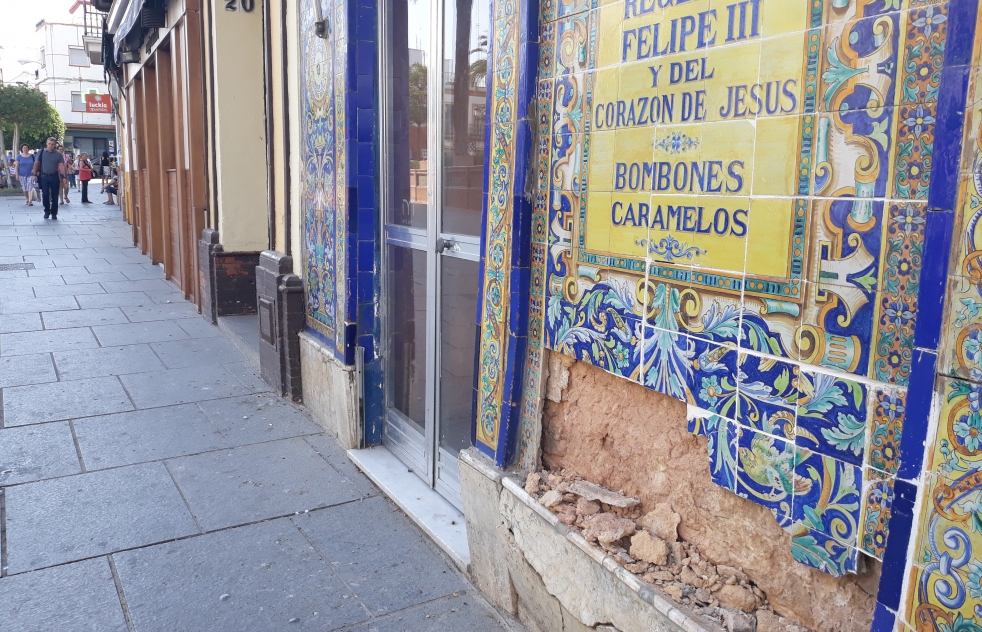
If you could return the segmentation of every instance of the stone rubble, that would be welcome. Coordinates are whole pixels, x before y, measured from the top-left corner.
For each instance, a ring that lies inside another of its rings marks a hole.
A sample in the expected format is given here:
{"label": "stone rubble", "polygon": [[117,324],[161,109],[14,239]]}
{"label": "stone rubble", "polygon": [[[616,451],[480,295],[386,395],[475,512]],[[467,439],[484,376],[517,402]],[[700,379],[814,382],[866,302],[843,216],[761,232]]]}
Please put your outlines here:
{"label": "stone rubble", "polygon": [[723,564],[715,565],[703,557],[695,546],[679,538],[678,531],[681,518],[668,503],[660,503],[643,513],[638,499],[584,480],[574,472],[567,470],[534,472],[526,477],[525,490],[556,515],[559,521],[605,551],[619,564],[648,583],[657,586],[668,598],[691,609],[691,613],[704,615],[731,632],[809,632],[805,628],[774,613],[765,595],[741,569]]}

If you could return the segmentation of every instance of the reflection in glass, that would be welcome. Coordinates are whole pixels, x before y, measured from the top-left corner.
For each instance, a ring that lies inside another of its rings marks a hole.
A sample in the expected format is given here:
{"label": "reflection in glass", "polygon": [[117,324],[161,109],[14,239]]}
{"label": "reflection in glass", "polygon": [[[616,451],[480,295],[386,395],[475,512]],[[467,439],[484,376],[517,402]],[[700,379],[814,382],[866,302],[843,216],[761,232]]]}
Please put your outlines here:
{"label": "reflection in glass", "polygon": [[427,91],[429,28],[429,3],[425,0],[390,0],[388,4],[387,39],[386,53],[389,76],[382,80],[387,84],[390,105],[388,151],[390,165],[387,174],[389,201],[386,217],[386,223],[419,228],[426,228],[427,202]]}
{"label": "reflection in glass", "polygon": [[443,80],[443,134],[442,145],[444,160],[442,168],[443,209],[442,232],[449,233],[480,235],[487,85],[487,65],[489,8],[487,0],[445,0]]}
{"label": "reflection in glass", "polygon": [[426,338],[426,252],[418,250],[389,245],[387,249],[386,279],[388,290],[388,356],[386,366],[387,405],[403,413],[422,435],[425,422]]}
{"label": "reflection in glass", "polygon": [[440,446],[455,455],[470,444],[470,431],[473,412],[475,342],[476,331],[475,316],[476,312],[479,263],[452,257],[442,257],[441,282],[441,319],[440,400]]}

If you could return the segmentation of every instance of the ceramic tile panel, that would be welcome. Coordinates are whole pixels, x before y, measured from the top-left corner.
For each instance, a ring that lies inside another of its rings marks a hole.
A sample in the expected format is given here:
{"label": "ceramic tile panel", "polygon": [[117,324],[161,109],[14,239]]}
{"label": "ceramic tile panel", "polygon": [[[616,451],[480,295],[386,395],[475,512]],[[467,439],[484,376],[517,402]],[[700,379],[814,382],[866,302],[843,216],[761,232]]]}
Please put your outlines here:
{"label": "ceramic tile panel", "polygon": [[307,123],[301,141],[301,223],[302,227],[301,266],[306,298],[306,327],[327,345],[342,362],[353,362],[355,311],[348,282],[352,274],[349,247],[346,156],[350,130],[346,123],[348,105],[346,84],[348,55],[347,32],[347,0],[336,0],[323,9],[329,14],[334,13],[333,30],[336,35],[326,42],[313,34],[314,6],[312,0],[305,0],[299,10],[301,115]]}
{"label": "ceramic tile panel", "polygon": [[791,551],[794,558],[799,563],[815,568],[835,577],[856,573],[858,554],[858,549],[843,545],[833,538],[819,531],[812,530],[799,524],[791,528]]}
{"label": "ceramic tile panel", "polygon": [[773,357],[754,355],[741,351],[738,357],[738,379],[739,401],[738,420],[740,424],[762,432],[775,435],[784,439],[794,440],[799,396],[799,365],[790,362],[779,360]]}
{"label": "ceramic tile panel", "polygon": [[[923,402],[908,403],[906,388],[918,374],[915,347],[924,278],[947,253],[925,253],[929,199],[950,135],[953,93],[944,72],[949,59],[965,65],[964,44],[955,23],[966,11],[964,3],[923,0],[800,0],[748,4],[744,13],[716,0],[695,0],[661,7],[623,0],[546,0],[538,5],[539,24],[525,26],[539,37],[534,125],[538,131],[532,155],[532,260],[521,438],[523,466],[536,461],[525,447],[533,445],[542,349],[553,349],[686,402],[702,413],[690,419],[690,430],[707,437],[707,461],[712,481],[770,509],[791,535],[795,560],[837,576],[856,571],[859,552],[885,560],[907,409],[924,410]],[[980,291],[963,274],[950,310],[968,332],[945,330],[952,374],[968,378],[976,326],[982,331],[982,311],[972,307]],[[515,170],[500,165],[523,162],[513,142],[489,163],[489,216],[484,252],[509,251],[509,205],[494,210],[495,190],[514,188]],[[507,404],[488,383],[489,393],[479,406],[478,435],[500,447]],[[503,77],[494,101],[511,107],[506,129],[522,110],[514,81]],[[962,244],[968,250],[978,202],[962,207]],[[482,376],[507,381],[510,369],[482,361]],[[495,41],[503,66],[520,67],[506,41]],[[684,18],[705,28],[667,35]],[[523,29],[500,12],[512,34]],[[975,182],[963,164],[965,188]],[[495,320],[485,305],[483,327]],[[968,116],[982,122],[982,106]],[[902,498],[901,513],[914,501]]]}
{"label": "ceramic tile panel", "polygon": [[894,479],[878,472],[867,473],[863,481],[862,496],[862,505],[859,524],[859,541],[860,549],[866,554],[882,562],[889,534],[889,525],[894,493]]}
{"label": "ceramic tile panel", "polygon": [[864,463],[867,438],[868,417],[870,413],[869,388],[866,384],[824,373],[805,370],[801,372],[795,439],[796,446],[860,466]]}
{"label": "ceramic tile panel", "polygon": [[736,486],[736,494],[769,509],[781,527],[791,527],[793,520],[793,507],[795,495],[811,489],[811,480],[798,474],[796,470],[797,451],[793,443],[764,433],[741,427],[738,431],[738,462]]}
{"label": "ceramic tile panel", "polygon": [[809,531],[835,540],[839,545],[853,550],[857,548],[860,529],[860,495],[863,484],[862,468],[846,462],[808,450],[799,448],[795,450],[795,460],[793,479],[794,500],[792,519],[796,527],[806,527]]}
{"label": "ceramic tile panel", "polygon": [[906,606],[907,620],[918,629],[960,629],[971,630],[978,629],[978,622],[982,616],[982,533],[978,526],[982,516],[979,507],[979,499],[982,494],[982,474],[976,471],[954,480],[936,476],[929,479],[912,563],[910,589]]}

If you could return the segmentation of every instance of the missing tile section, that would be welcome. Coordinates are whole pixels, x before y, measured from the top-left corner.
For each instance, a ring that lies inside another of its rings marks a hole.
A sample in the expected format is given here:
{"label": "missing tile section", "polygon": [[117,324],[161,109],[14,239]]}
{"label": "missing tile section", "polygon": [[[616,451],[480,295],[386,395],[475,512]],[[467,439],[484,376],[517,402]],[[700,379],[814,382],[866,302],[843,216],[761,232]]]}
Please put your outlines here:
{"label": "missing tile section", "polygon": [[32,270],[36,268],[34,263],[9,263],[7,264],[0,264],[0,271],[28,270]]}

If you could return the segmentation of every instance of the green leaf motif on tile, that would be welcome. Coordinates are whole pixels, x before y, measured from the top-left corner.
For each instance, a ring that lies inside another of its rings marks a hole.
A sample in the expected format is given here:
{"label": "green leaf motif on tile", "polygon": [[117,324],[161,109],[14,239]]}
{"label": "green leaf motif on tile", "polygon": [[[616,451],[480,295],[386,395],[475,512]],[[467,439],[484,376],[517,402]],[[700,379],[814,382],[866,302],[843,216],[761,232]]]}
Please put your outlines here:
{"label": "green leaf motif on tile", "polygon": [[859,420],[852,414],[839,413],[838,418],[838,425],[833,428],[822,428],[822,435],[833,445],[841,451],[851,451],[858,456],[862,451],[865,440],[865,423]]}
{"label": "green leaf motif on tile", "polygon": [[839,59],[838,55],[839,37],[833,39],[827,50],[826,56],[828,61],[828,68],[821,78],[829,85],[825,92],[824,97],[827,108],[831,107],[831,103],[836,92],[846,84],[851,79],[867,71],[867,67],[859,68],[852,68],[848,66]]}
{"label": "green leaf motif on tile", "polygon": [[872,131],[868,136],[869,138],[878,142],[884,149],[888,149],[890,145],[890,141],[888,137],[885,133],[889,125],[889,118],[884,119],[873,123],[872,127]]}

